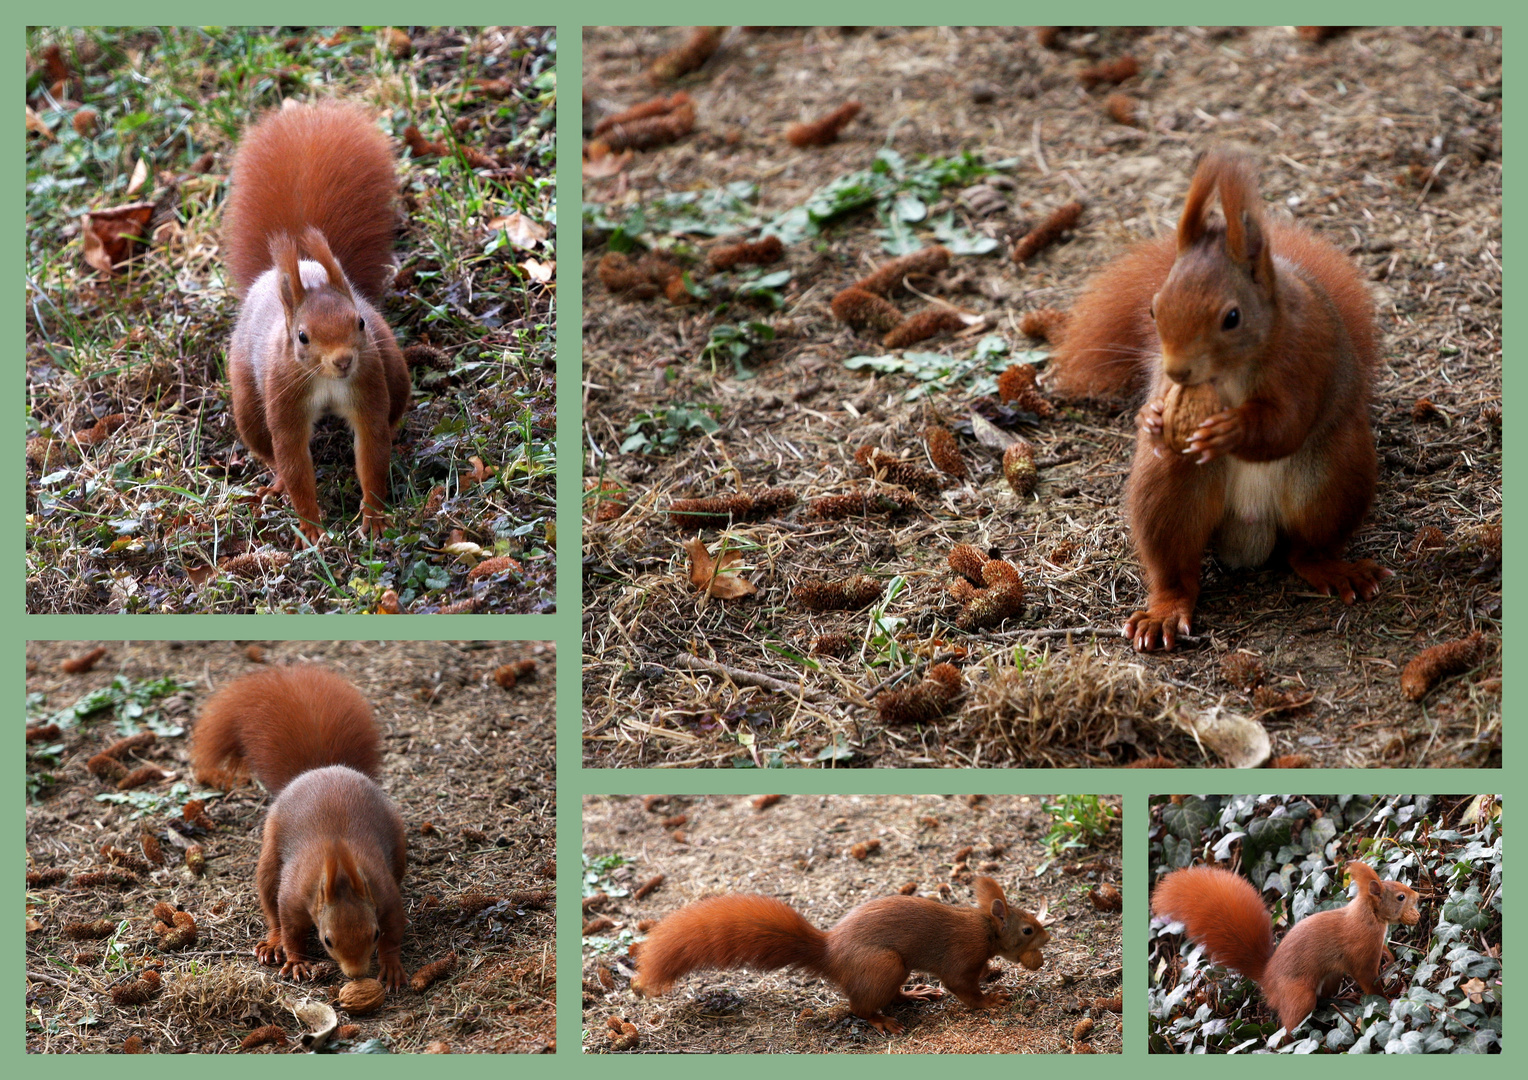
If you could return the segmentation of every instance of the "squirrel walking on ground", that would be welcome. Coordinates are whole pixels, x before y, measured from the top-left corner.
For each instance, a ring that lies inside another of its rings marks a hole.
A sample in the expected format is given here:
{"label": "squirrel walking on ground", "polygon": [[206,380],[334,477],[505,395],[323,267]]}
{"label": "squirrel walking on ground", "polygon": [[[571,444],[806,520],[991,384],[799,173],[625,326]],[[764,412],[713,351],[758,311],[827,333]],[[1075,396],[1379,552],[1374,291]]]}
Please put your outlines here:
{"label": "squirrel walking on ground", "polygon": [[245,446],[275,471],[275,483],[263,493],[286,493],[299,518],[303,538],[316,545],[321,532],[314,471],[309,445],[315,421],[327,412],[341,416],[354,431],[356,467],[362,493],[362,531],[376,537],[386,526],[386,498],[393,432],[410,402],[410,373],[389,327],[377,309],[390,279],[396,181],[389,141],[361,109],[332,101],[311,105],[292,104],[266,116],[246,132],[235,155],[222,232],[224,250],[242,304],[229,349],[228,363],[236,425]]}
{"label": "squirrel walking on ground", "polygon": [[[1137,415],[1137,442],[1126,498],[1131,529],[1148,589],[1146,608],[1130,615],[1122,630],[1138,650],[1173,649],[1178,636],[1190,634],[1204,553],[1213,541],[1221,563],[1231,567],[1261,566],[1281,543],[1292,569],[1318,591],[1349,603],[1373,597],[1389,573],[1371,560],[1343,561],[1343,549],[1366,515],[1376,485],[1377,457],[1368,412],[1377,351],[1373,304],[1358,270],[1346,256],[1302,227],[1265,220],[1254,172],[1245,158],[1213,151],[1196,168],[1175,237],[1144,243],[1110,264],[1091,281],[1064,321],[1047,381],[1064,396],[1116,399],[1147,384],[1147,402]],[[1224,220],[1211,220],[1210,208],[1218,199]],[[1169,405],[1196,402],[1179,417]]]}
{"label": "squirrel walking on ground", "polygon": [[406,865],[406,829],[395,807],[374,779],[379,769],[379,734],[369,704],[347,680],[316,665],[297,665],[256,672],[226,685],[209,699],[193,732],[191,757],[197,781],[227,789],[248,773],[259,779],[275,797],[266,820],[256,882],[269,933],[255,951],[262,963],[282,965],[280,974],[300,979],[312,977],[314,966],[306,957],[307,934],[316,928],[323,947],[349,978],[368,974],[374,950],[380,957],[381,980],[396,990],[404,981],[399,952],[406,921],[399,887]]}
{"label": "squirrel walking on ground", "polygon": [[1168,873],[1157,885],[1151,897],[1152,914],[1184,924],[1186,936],[1203,946],[1210,959],[1235,969],[1257,982],[1286,1030],[1291,1032],[1314,1008],[1319,998],[1335,995],[1343,976],[1352,977],[1363,994],[1379,994],[1378,977],[1383,961],[1394,959],[1385,943],[1389,924],[1415,925],[1420,920],[1415,889],[1397,881],[1382,881],[1373,869],[1361,861],[1348,862],[1347,871],[1357,893],[1346,907],[1314,913],[1296,923],[1275,947],[1271,917],[1257,889],[1238,874],[1219,867],[1197,866]]}
{"label": "squirrel walking on ground", "polygon": [[771,897],[743,894],[720,895],[686,906],[664,918],[634,950],[638,967],[632,988],[643,996],[661,996],[683,975],[696,970],[746,968],[765,970],[794,967],[832,981],[848,996],[851,1012],[886,1034],[900,1034],[904,1027],[881,1011],[893,1002],[942,996],[943,991],[926,985],[902,989],[910,970],[932,973],[971,1010],[1007,1005],[1009,995],[983,992],[979,987],[993,956],[1002,956],[1035,971],[1044,963],[1040,949],[1051,936],[1034,915],[1008,906],[1001,887],[988,876],[974,878],[978,907],[952,907],[927,898],[898,895],[868,901],[857,906],[824,933],[792,908]]}

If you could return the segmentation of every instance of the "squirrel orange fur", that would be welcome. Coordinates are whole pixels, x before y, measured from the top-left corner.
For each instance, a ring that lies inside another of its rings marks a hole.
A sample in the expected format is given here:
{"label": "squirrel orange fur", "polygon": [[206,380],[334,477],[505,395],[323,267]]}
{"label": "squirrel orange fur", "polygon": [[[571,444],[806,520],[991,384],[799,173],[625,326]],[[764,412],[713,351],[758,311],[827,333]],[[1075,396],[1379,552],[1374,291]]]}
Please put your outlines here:
{"label": "squirrel orange fur", "polygon": [[1288,1032],[1313,1010],[1319,998],[1334,995],[1343,976],[1351,977],[1365,995],[1379,993],[1378,978],[1383,960],[1394,959],[1385,945],[1389,923],[1415,924],[1419,919],[1416,891],[1403,883],[1383,880],[1364,862],[1352,861],[1346,867],[1357,893],[1346,907],[1314,913],[1296,923],[1275,947],[1270,914],[1256,888],[1238,874],[1220,867],[1198,866],[1171,872],[1158,883],[1151,897],[1152,914],[1184,924],[1186,936],[1203,946],[1210,959],[1235,969],[1257,982]]}
{"label": "squirrel orange fur", "polygon": [[904,990],[903,984],[912,969],[933,974],[970,1009],[985,1009],[1008,1004],[1008,995],[982,992],[979,984],[989,972],[988,961],[995,955],[1022,962],[1032,970],[1039,967],[1049,934],[1032,914],[1008,906],[1001,888],[991,877],[974,878],[978,907],[949,906],[927,898],[899,895],[871,900],[856,906],[828,931],[820,931],[792,908],[771,897],[733,893],[700,900],[665,917],[636,949],[637,969],[632,988],[646,997],[665,994],[681,976],[696,970],[746,967],[764,971],[792,966],[830,980],[847,995],[852,1012],[886,1034],[899,1034],[904,1027],[881,1011],[893,1002],[942,996],[942,990],[922,986]]}
{"label": "squirrel orange fur", "polygon": [[[1113,262],[1091,281],[1068,315],[1048,381],[1062,395],[1117,399],[1146,385],[1148,400],[1137,416],[1137,443],[1125,500],[1148,591],[1147,604],[1127,619],[1122,630],[1139,650],[1171,649],[1191,628],[1204,551],[1214,542],[1221,562],[1230,567],[1260,566],[1282,544],[1292,569],[1318,591],[1349,603],[1374,596],[1388,572],[1370,560],[1344,561],[1341,553],[1367,512],[1376,485],[1377,459],[1368,413],[1377,350],[1373,303],[1352,261],[1303,227],[1265,220],[1253,169],[1241,156],[1213,151],[1196,168],[1175,237],[1144,243]],[[1163,400],[1170,385],[1192,386],[1213,382],[1224,407],[1198,424],[1181,454],[1163,441]],[[1218,200],[1224,220],[1212,220],[1209,211]]]}
{"label": "squirrel orange fur", "polygon": [[367,975],[374,951],[379,955],[382,981],[396,990],[404,981],[399,952],[406,921],[399,887],[406,866],[406,835],[400,814],[375,780],[379,766],[379,734],[369,704],[349,682],[327,669],[309,664],[262,670],[229,683],[208,699],[192,735],[191,760],[198,781],[227,789],[243,774],[254,774],[275,796],[266,820],[256,881],[269,932],[255,950],[262,963],[282,965],[281,975],[310,978],[315,966],[305,957],[309,931],[316,929],[322,946],[349,978]]}
{"label": "squirrel orange fur", "polygon": [[386,498],[393,433],[410,401],[409,371],[390,329],[377,309],[390,279],[396,181],[390,144],[369,117],[357,107],[332,101],[311,105],[291,104],[266,116],[244,134],[235,156],[221,234],[227,262],[243,301],[229,348],[228,364],[236,426],[247,448],[273,469],[276,481],[266,492],[288,494],[306,542],[317,543],[321,530],[310,442],[315,421],[327,412],[342,416],[354,433],[357,472],[362,492],[362,530],[375,537],[386,527]]}

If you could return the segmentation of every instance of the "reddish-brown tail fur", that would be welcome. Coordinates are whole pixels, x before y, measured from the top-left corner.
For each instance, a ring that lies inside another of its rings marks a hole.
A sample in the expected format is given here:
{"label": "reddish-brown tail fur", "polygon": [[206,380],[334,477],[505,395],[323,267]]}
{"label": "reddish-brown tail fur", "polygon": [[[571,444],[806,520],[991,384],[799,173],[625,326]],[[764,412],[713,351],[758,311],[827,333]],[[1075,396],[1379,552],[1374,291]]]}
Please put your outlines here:
{"label": "reddish-brown tail fur", "polygon": [[826,935],[793,909],[776,899],[757,895],[737,894],[708,898],[678,910],[661,921],[642,942],[637,958],[638,974],[632,985],[645,995],[661,995],[679,979],[691,971],[746,967],[763,970],[791,967],[832,978],[826,966]]}
{"label": "reddish-brown tail fur", "polygon": [[1260,982],[1275,948],[1270,913],[1252,884],[1233,872],[1217,867],[1199,866],[1171,872],[1158,883],[1151,896],[1152,914],[1184,923],[1186,936],[1203,945],[1207,954],[1214,960]]}
{"label": "reddish-brown tail fur", "polygon": [[285,234],[297,238],[307,226],[318,229],[324,236],[350,282],[374,303],[382,298],[392,274],[391,256],[395,227],[393,204],[397,186],[390,143],[366,112],[348,104],[331,101],[273,111],[245,133],[234,159],[230,193],[225,204],[222,238],[226,258],[241,297],[260,274],[271,267],[271,237]]}
{"label": "reddish-brown tail fur", "polygon": [[193,732],[191,756],[196,777],[202,782],[226,788],[242,774],[253,774],[275,795],[301,772],[333,765],[346,765],[375,779],[380,765],[379,735],[369,703],[346,679],[317,665],[296,665],[259,671],[229,683],[208,700]]}

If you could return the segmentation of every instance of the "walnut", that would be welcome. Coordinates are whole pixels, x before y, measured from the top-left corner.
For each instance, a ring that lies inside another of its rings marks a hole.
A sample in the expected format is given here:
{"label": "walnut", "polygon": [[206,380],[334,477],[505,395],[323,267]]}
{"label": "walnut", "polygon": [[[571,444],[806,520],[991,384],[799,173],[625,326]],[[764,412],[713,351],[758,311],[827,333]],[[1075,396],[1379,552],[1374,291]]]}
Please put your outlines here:
{"label": "walnut", "polygon": [[1202,383],[1192,386],[1184,386],[1174,383],[1168,390],[1164,400],[1163,419],[1163,437],[1168,446],[1179,452],[1187,450],[1190,437],[1201,422],[1224,409],[1217,390],[1212,383]]}
{"label": "walnut", "polygon": [[385,988],[378,980],[371,978],[364,978],[349,982],[342,987],[338,995],[338,1002],[342,1008],[352,1015],[364,1015],[374,1012],[383,1004],[386,994]]}

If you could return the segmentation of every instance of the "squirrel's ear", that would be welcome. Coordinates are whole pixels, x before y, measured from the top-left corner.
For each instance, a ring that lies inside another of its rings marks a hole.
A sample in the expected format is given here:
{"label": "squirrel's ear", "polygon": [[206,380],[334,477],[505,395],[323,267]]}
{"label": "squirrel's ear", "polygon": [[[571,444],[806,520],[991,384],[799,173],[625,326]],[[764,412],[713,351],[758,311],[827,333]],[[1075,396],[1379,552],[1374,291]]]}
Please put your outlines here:
{"label": "squirrel's ear", "polygon": [[1220,157],[1212,152],[1202,157],[1193,176],[1179,223],[1177,237],[1179,253],[1183,253],[1195,244],[1206,232],[1208,205],[1215,191],[1221,163]]}
{"label": "squirrel's ear", "polygon": [[994,920],[1000,924],[1007,922],[1008,912],[1007,906],[1003,898],[999,897],[992,900],[989,908],[989,912]]}
{"label": "squirrel's ear", "polygon": [[311,226],[303,232],[302,243],[309,257],[320,264],[324,268],[331,287],[348,296],[350,295],[350,287],[322,232]]}
{"label": "squirrel's ear", "polygon": [[278,273],[278,291],[289,320],[305,300],[305,292],[301,278],[297,248],[290,235],[284,233],[271,238],[270,245],[272,264]]}

